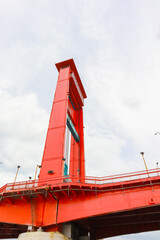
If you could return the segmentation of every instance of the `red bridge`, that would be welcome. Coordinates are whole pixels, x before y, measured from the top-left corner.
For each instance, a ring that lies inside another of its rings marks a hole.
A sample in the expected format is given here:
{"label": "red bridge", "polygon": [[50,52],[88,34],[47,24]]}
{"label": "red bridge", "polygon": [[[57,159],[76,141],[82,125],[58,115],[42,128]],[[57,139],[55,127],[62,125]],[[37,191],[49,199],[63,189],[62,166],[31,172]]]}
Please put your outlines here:
{"label": "red bridge", "polygon": [[87,238],[91,240],[110,237],[125,234],[142,232],[156,230],[160,230],[160,169],[154,169],[150,170],[99,178],[85,176],[84,140],[83,127],[83,107],[86,94],[80,78],[73,60],[72,59],[56,64],[59,74],[50,119],[39,178],[35,180],[30,180],[22,182],[16,182],[7,184],[0,189],[0,238],[16,238],[21,232],[26,232],[29,225],[33,232],[41,227],[45,231],[49,232],[54,231],[59,231],[65,234],[69,232],[69,237],[74,239]]}

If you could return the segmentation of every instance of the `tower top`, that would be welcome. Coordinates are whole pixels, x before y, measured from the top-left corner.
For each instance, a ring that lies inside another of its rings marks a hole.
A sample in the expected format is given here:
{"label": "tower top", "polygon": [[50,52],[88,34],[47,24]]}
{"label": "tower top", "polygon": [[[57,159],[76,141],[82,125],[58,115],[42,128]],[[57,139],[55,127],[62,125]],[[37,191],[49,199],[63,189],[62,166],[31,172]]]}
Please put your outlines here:
{"label": "tower top", "polygon": [[83,86],[78,72],[75,64],[73,59],[70,59],[63,61],[55,64],[58,71],[60,71],[60,69],[66,67],[66,66],[70,66],[70,67],[74,74],[76,78],[79,85],[81,91],[83,95],[83,98],[86,98],[87,96]]}

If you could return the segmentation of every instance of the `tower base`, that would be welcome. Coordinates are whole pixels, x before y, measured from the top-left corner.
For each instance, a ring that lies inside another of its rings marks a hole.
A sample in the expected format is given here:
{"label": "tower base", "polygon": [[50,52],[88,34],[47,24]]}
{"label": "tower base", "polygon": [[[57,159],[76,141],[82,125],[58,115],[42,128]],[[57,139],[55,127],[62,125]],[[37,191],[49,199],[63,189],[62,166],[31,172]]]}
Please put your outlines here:
{"label": "tower base", "polygon": [[69,238],[68,238],[62,234],[58,232],[40,232],[36,231],[38,232],[29,232],[23,233],[19,235],[18,240],[69,240]]}

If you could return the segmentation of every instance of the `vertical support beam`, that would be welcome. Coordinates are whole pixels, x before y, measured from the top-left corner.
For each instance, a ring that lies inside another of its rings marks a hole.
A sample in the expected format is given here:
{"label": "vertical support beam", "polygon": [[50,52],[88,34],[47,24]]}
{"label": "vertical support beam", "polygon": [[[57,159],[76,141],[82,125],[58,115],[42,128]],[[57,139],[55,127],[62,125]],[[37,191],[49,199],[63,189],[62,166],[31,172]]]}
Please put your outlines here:
{"label": "vertical support beam", "polygon": [[84,182],[85,172],[85,163],[84,148],[84,133],[83,118],[83,109],[81,109],[79,113],[80,121],[80,140],[81,138],[80,145],[80,172],[81,182]]}
{"label": "vertical support beam", "polygon": [[73,137],[72,137],[71,141],[71,145],[70,164],[70,175],[73,176],[74,176],[74,181],[83,182],[84,182],[85,172],[85,166],[84,147],[84,135],[83,116],[83,108],[79,108],[81,109],[77,110],[74,116],[74,120],[77,124],[76,125],[76,129],[79,135],[80,141],[78,142],[77,143]]}

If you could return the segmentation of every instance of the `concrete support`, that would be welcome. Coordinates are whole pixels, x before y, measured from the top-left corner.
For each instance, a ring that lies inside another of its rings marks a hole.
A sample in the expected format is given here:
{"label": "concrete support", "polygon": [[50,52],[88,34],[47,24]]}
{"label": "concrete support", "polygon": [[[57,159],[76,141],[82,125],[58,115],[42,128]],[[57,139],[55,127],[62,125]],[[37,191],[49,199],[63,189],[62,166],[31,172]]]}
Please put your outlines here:
{"label": "concrete support", "polygon": [[29,232],[23,233],[19,235],[18,240],[69,240],[69,238],[68,238],[62,234],[58,232],[42,232],[38,231],[36,232]]}
{"label": "concrete support", "polygon": [[71,239],[73,234],[72,235],[73,229],[72,231],[73,228],[71,224],[63,224],[62,230],[62,234],[63,234],[67,237]]}
{"label": "concrete support", "polygon": [[[71,223],[64,223],[62,229],[62,234],[63,234],[70,239],[77,240],[90,240],[90,234],[89,234],[86,232],[81,232],[75,224]],[[80,235],[81,234],[83,235]]]}
{"label": "concrete support", "polygon": [[28,228],[28,232],[20,234],[18,238],[18,240],[90,240],[90,236],[88,235],[83,236],[83,235],[87,233],[82,232],[84,233],[81,232],[82,236],[78,235],[80,234],[80,233],[79,229],[73,224],[69,223],[64,223],[62,227],[62,233],[58,232],[59,231],[51,232],[43,232],[42,228],[39,228],[36,232],[32,232],[33,230],[32,226],[29,226]]}
{"label": "concrete support", "polygon": [[66,223],[64,224],[63,225],[62,230],[62,234],[63,234],[70,239],[74,239],[75,240],[79,239],[79,230],[74,224]]}

